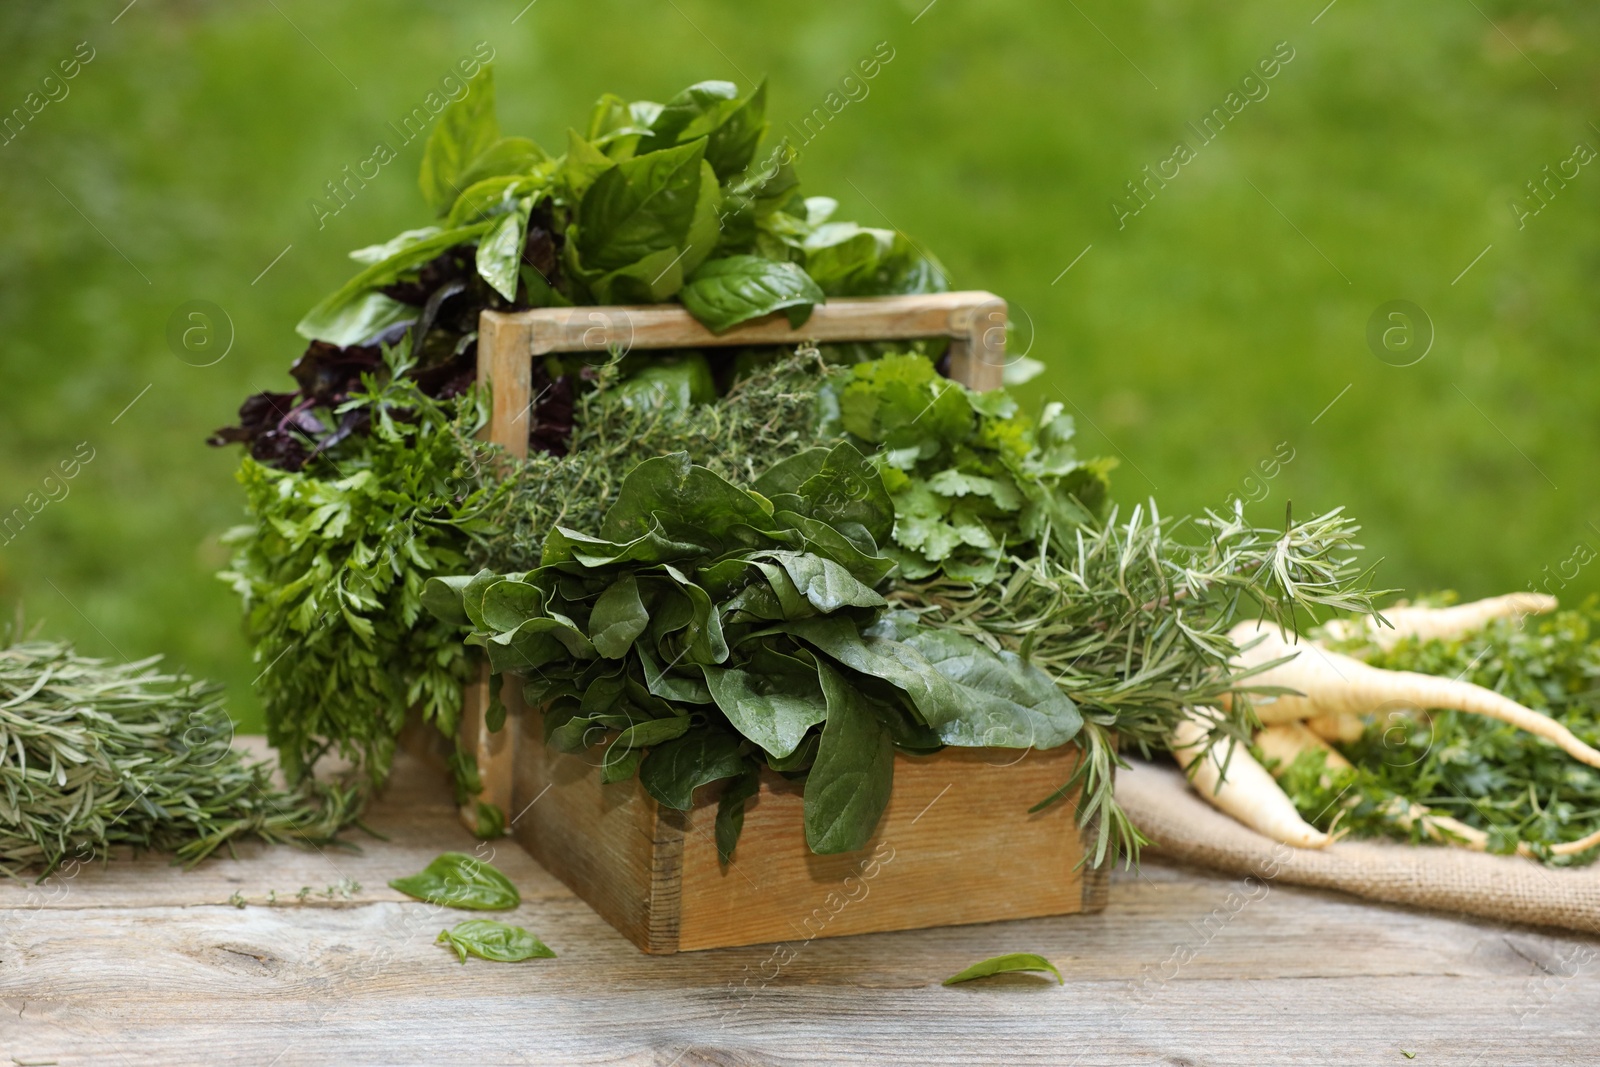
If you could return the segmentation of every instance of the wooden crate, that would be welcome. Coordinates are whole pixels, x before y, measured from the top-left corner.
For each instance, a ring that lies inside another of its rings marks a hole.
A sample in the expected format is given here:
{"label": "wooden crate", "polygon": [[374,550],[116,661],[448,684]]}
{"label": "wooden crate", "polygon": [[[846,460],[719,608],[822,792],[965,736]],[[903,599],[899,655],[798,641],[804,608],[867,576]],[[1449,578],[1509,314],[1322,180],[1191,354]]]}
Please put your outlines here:
{"label": "wooden crate", "polygon": [[[858,853],[817,857],[806,848],[800,787],[768,772],[748,806],[744,830],[732,865],[720,865],[712,836],[714,797],[684,813],[660,807],[634,780],[603,786],[590,758],[555,752],[543,743],[538,710],[523,708],[515,678],[502,687],[508,722],[499,732],[486,727],[487,679],[469,687],[459,742],[476,760],[483,792],[463,807],[463,821],[476,826],[476,800],[493,803],[506,813],[510,832],[531,854],[644,951],[656,953],[1092,911],[1105,906],[1106,872],[1079,866],[1084,850],[1071,799],[1032,816],[1027,809],[1067,780],[1082,752],[1074,745],[1048,751],[947,749],[930,756],[896,755],[893,795],[870,846]],[[485,435],[518,456],[527,454],[532,359],[553,352],[707,347],[949,337],[949,376],[979,390],[999,387],[1005,361],[1005,302],[987,291],[829,301],[796,331],[778,314],[713,335],[679,306],[597,307],[482,314],[479,337],[478,378],[492,386],[492,417]]]}

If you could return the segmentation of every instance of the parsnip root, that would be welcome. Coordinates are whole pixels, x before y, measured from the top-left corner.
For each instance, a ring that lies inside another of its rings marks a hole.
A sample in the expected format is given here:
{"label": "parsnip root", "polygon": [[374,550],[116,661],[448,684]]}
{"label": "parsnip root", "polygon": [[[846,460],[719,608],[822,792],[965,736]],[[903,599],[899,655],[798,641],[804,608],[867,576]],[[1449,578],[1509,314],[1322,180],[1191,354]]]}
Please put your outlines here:
{"label": "parsnip root", "polygon": [[1228,752],[1227,742],[1206,750],[1209,725],[1201,714],[1193,712],[1174,728],[1168,745],[1179,764],[1186,769],[1196,790],[1212,804],[1241,823],[1278,842],[1302,848],[1322,848],[1332,839],[1303,820],[1292,802],[1273,778],[1242,746],[1235,746]]}
{"label": "parsnip root", "polygon": [[1407,636],[1421,640],[1456,637],[1479,629],[1498,618],[1551,612],[1558,606],[1556,597],[1524,591],[1448,607],[1402,606],[1385,609],[1383,616],[1392,626],[1386,628],[1372,616],[1330,621],[1323,629],[1333,641],[1364,637],[1386,651]]}
{"label": "parsnip root", "polygon": [[1357,716],[1388,708],[1453,709],[1497,719],[1551,741],[1574,758],[1600,768],[1600,753],[1548,716],[1518,704],[1490,690],[1466,682],[1410,672],[1382,670],[1308,642],[1291,643],[1278,628],[1247,623],[1235,628],[1229,636],[1244,650],[1235,662],[1240,668],[1258,666],[1286,656],[1294,658],[1249,679],[1246,684],[1294,689],[1295,694],[1257,698],[1253,705],[1263,725],[1305,720],[1321,717]]}

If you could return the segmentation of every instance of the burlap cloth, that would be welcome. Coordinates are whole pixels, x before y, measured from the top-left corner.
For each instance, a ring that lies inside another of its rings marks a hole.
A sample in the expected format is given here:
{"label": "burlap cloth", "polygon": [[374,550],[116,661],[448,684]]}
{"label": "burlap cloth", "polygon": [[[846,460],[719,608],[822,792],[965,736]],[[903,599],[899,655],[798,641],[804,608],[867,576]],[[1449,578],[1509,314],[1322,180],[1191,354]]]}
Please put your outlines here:
{"label": "burlap cloth", "polygon": [[1558,927],[1600,935],[1600,864],[1572,869],[1553,869],[1520,857],[1479,854],[1460,848],[1377,841],[1339,841],[1322,850],[1294,849],[1255,833],[1209,805],[1190,788],[1178,768],[1132,759],[1131,769],[1118,772],[1115,789],[1118,800],[1163,856],[1243,876],[1336,890],[1373,900],[1463,913],[1506,921]]}

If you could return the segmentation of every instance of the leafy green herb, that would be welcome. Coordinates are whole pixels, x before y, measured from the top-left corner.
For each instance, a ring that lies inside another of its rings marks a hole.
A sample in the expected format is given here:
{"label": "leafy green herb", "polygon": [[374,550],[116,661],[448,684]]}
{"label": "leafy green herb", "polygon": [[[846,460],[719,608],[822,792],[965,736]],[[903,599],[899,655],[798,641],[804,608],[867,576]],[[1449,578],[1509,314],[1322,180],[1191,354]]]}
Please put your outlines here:
{"label": "leafy green herb", "polygon": [[491,527],[486,517],[512,490],[489,477],[486,455],[471,437],[486,416],[480,402],[468,395],[446,407],[427,399],[404,374],[408,363],[402,349],[389,352],[387,380],[349,402],[351,409],[369,415],[373,432],[328,461],[300,472],[276,471],[247,458],[239,472],[255,523],[229,532],[225,539],[236,547],[231,567],[224,575],[246,603],[270,741],[278,747],[290,781],[299,781],[322,754],[334,746],[382,780],[409,707],[419,706],[425,719],[452,735],[464,684],[473,675],[474,657],[461,643],[461,629],[423,613],[422,594],[427,578],[461,568],[468,544]]}
{"label": "leafy green herb", "polygon": [[435,943],[448,944],[458,955],[464,965],[469,954],[487,960],[497,962],[518,962],[536,958],[554,958],[557,954],[524,928],[493,920],[475,919],[460,922],[450,929],[441,931]]}
{"label": "leafy green herb", "polygon": [[220,847],[251,835],[273,843],[325,844],[356,815],[361,795],[336,785],[310,785],[288,792],[274,785],[271,765],[249,762],[230,746],[233,728],[219,697],[221,687],[157,670],[157,658],[117,665],[77,655],[67,644],[37,641],[16,643],[0,633],[0,872],[13,875],[26,868],[41,868],[46,875],[63,865],[105,856],[116,845],[175,852],[179,860],[196,863]]}
{"label": "leafy green herb", "polygon": [[465,853],[447,852],[440,855],[418,874],[389,881],[391,888],[420,900],[444,906],[477,910],[507,910],[520,905],[520,896],[515,886],[493,866]]}
{"label": "leafy green herb", "polygon": [[[628,750],[649,747],[637,770],[644,788],[663,805],[687,810],[700,786],[744,777],[762,762],[791,773],[810,760],[806,792],[807,838],[816,851],[854,851],[869,839],[888,799],[894,743],[920,752],[950,744],[1051,747],[1072,740],[1082,722],[1071,701],[1018,655],[1000,654],[955,631],[933,636],[909,614],[888,618],[878,589],[893,569],[875,542],[893,528],[893,508],[873,465],[847,442],[828,451],[800,453],[754,480],[772,495],[740,487],[682,454],[644,460],[623,480],[595,536],[560,524],[546,537],[539,566],[528,571],[433,580],[424,598],[444,621],[468,617],[493,669],[526,676],[525,700],[544,707],[548,739],[558,747],[575,752],[609,739],[605,777],[614,781]],[[731,800],[721,824],[723,853],[731,853],[741,810]]]}
{"label": "leafy green herb", "polygon": [[[1354,764],[1354,769],[1327,768],[1321,753],[1303,753],[1279,781],[1304,816],[1325,827],[1335,824],[1358,837],[1383,836],[1422,843],[1431,840],[1420,823],[1407,827],[1393,813],[1415,802],[1487,833],[1490,852],[1511,853],[1522,844],[1552,867],[1593,863],[1600,849],[1562,856],[1550,849],[1600,831],[1600,773],[1527,733],[1504,723],[1463,712],[1399,710],[1373,716],[1359,741],[1334,746]],[[1385,651],[1359,637],[1337,648],[1379,667],[1462,679],[1489,688],[1555,719],[1588,744],[1600,743],[1600,602],[1592,598],[1579,607],[1544,616],[1497,620],[1475,633],[1448,640],[1404,638]],[[1453,593],[1430,598],[1449,604]]]}
{"label": "leafy green herb", "polygon": [[[1281,529],[1251,527],[1239,514],[1173,521],[1139,508],[1122,521],[1115,513],[1103,526],[1081,527],[1058,537],[996,581],[980,585],[944,578],[897,587],[891,598],[934,628],[956,631],[1000,652],[1012,651],[1070,695],[1085,725],[1079,736],[1088,753],[1068,782],[1034,808],[1039,810],[1081,788],[1079,825],[1098,827],[1089,863],[1100,865],[1115,844],[1131,862],[1145,840],[1116,802],[1111,786],[1113,770],[1120,762],[1115,738],[1144,752],[1161,748],[1172,726],[1190,705],[1214,705],[1223,692],[1248,687],[1248,679],[1230,675],[1228,663],[1236,651],[1226,633],[1241,618],[1260,615],[1292,628],[1296,614],[1315,609],[1370,611],[1369,578],[1354,562],[1356,525],[1337,510]],[[1234,701],[1212,739],[1231,737],[1248,744],[1252,726],[1245,701]]]}
{"label": "leafy green herb", "polygon": [[788,309],[790,325],[797,328],[809,318],[813,306],[826,300],[822,290],[798,265],[751,255],[738,255],[708,261],[694,273],[679,296],[685,307],[713,332],[721,333],[740,323],[780,310]]}
{"label": "leafy green herb", "polygon": [[980,582],[993,581],[1011,555],[1026,554],[1052,529],[1061,535],[1102,518],[1112,460],[1079,461],[1072,447],[1073,424],[1059,404],[1047,405],[1037,425],[1023,415],[1015,401],[1003,392],[976,393],[939,375],[928,358],[905,353],[858,364],[842,382],[829,383],[838,406],[840,427],[853,439],[878,448],[885,482],[896,504],[895,557],[905,578],[915,581],[941,572],[951,578]]}
{"label": "leafy green herb", "polygon": [[1009,953],[983,960],[945,979],[942,984],[948,986],[1002,973],[1023,972],[1052,973],[1058,980],[1058,984],[1064,984],[1064,979],[1058,969],[1041,955],[1029,953]]}

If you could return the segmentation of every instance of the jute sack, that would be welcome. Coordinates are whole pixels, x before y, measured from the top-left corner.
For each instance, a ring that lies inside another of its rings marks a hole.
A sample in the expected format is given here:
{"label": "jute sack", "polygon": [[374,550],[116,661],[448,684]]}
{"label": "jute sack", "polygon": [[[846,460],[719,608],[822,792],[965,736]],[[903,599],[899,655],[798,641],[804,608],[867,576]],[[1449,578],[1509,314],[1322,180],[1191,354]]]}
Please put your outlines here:
{"label": "jute sack", "polygon": [[1322,850],[1295,849],[1275,842],[1239,824],[1195,795],[1178,768],[1131,759],[1131,769],[1118,772],[1115,788],[1117,799],[1158,850],[1158,854],[1238,875],[1341,891],[1374,900],[1457,912],[1505,921],[1558,927],[1600,935],[1600,865],[1555,870],[1521,857],[1481,854],[1459,848],[1378,841],[1339,841]]}

